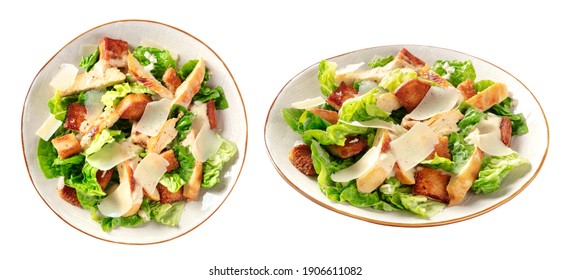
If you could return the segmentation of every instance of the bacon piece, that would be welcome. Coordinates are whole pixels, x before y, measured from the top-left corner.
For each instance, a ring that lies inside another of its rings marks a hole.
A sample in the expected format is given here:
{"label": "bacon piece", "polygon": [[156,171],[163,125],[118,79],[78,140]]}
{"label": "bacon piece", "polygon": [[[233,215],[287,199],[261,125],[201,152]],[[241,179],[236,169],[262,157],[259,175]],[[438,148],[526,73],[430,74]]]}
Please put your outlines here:
{"label": "bacon piece", "polygon": [[108,65],[110,65],[119,68],[124,68],[127,64],[128,46],[129,48],[128,42],[112,38],[104,37],[99,43],[100,61],[104,61]]}
{"label": "bacon piece", "polygon": [[81,124],[85,121],[85,118],[87,113],[86,108],[84,105],[77,103],[72,103],[68,105],[67,110],[67,114],[64,125],[65,128],[71,130],[78,132],[80,131]]}
{"label": "bacon piece", "polygon": [[216,129],[217,127],[217,119],[216,112],[215,101],[214,100],[210,100],[206,102],[207,107],[207,111],[206,111],[210,126],[211,129]]}
{"label": "bacon piece", "polygon": [[510,147],[512,134],[512,123],[509,117],[503,116],[500,125],[499,125],[501,133],[501,141],[508,147]]}
{"label": "bacon piece", "polygon": [[343,82],[342,81],[335,91],[331,93],[331,95],[326,99],[327,103],[337,110],[341,110],[340,109],[345,101],[353,97],[359,93],[351,86]]}

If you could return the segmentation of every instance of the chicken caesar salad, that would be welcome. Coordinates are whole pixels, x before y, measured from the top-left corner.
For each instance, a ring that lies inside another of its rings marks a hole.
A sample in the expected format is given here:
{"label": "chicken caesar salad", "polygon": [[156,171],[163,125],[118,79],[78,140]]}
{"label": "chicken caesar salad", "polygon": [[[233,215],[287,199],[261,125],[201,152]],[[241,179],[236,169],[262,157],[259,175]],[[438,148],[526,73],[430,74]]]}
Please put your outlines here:
{"label": "chicken caesar salad", "polygon": [[319,97],[300,100],[281,110],[282,119],[301,137],[288,154],[289,162],[304,174],[315,177],[321,192],[330,200],[355,206],[387,211],[405,211],[424,218],[432,218],[447,207],[460,205],[468,194],[487,194],[496,192],[509,172],[520,166],[530,166],[530,162],[514,150],[511,144],[517,136],[529,133],[525,118],[521,113],[514,113],[516,103],[504,82],[478,79],[471,60],[438,60],[431,66],[403,47],[398,53],[384,57],[376,56],[368,62],[360,62],[339,68],[336,62],[323,60],[318,64],[318,79],[321,93]]}
{"label": "chicken caesar salad", "polygon": [[120,39],[104,37],[83,55],[78,65],[63,63],[49,84],[55,92],[48,103],[50,114],[36,133],[40,137],[37,151],[38,163],[46,179],[58,178],[57,191],[62,200],[89,211],[93,220],[100,223],[103,231],[109,231],[117,227],[137,227],[152,221],[170,226],[178,226],[186,203],[200,199],[200,193],[217,185],[222,181],[224,166],[238,153],[234,141],[222,138],[216,112],[230,107],[221,86],[209,86],[211,74],[203,58],[191,59],[178,66],[178,55],[156,44],[142,44],[135,47]]}

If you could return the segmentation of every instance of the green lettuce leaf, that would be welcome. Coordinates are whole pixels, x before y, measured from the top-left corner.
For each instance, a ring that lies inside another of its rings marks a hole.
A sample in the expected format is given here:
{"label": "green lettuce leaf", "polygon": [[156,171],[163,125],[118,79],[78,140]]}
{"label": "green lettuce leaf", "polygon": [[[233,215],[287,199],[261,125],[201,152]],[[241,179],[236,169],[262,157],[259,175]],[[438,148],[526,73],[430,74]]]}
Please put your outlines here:
{"label": "green lettuce leaf", "polygon": [[491,107],[488,111],[496,115],[509,117],[512,123],[512,135],[523,135],[528,133],[528,127],[526,123],[526,120],[522,113],[516,114],[512,113],[513,108],[512,103],[512,97],[508,97],[498,104]]}
{"label": "green lettuce leaf", "polygon": [[494,81],[490,80],[481,80],[474,83],[474,88],[477,93],[482,91],[494,84]]}
{"label": "green lettuce leaf", "polygon": [[77,94],[62,97],[60,91],[56,91],[53,97],[48,101],[48,105],[50,112],[57,120],[64,121],[66,117],[67,113],[68,104],[77,102],[79,95]]}
{"label": "green lettuce leaf", "polygon": [[491,193],[497,191],[500,187],[502,181],[512,169],[516,167],[530,164],[529,160],[520,156],[518,153],[514,152],[512,154],[504,156],[486,156],[483,160],[478,177],[472,185],[471,190],[475,191],[477,194],[482,193]]}
{"label": "green lettuce leaf", "polygon": [[326,130],[313,129],[307,130],[302,134],[302,138],[305,143],[308,143],[312,140],[317,140],[320,144],[325,145],[336,145],[343,146],[346,140],[346,136],[351,135],[362,135],[372,133],[376,130],[363,127],[357,127],[342,123],[336,123],[338,124],[331,125],[326,128]]}
{"label": "green lettuce leaf", "polygon": [[320,90],[324,96],[329,96],[338,86],[335,80],[336,71],[337,65],[335,62],[330,62],[323,59],[319,64],[318,75],[318,79],[320,83]]}
{"label": "green lettuce leaf", "polygon": [[350,158],[346,159],[332,158],[321,146],[318,142],[313,140],[310,145],[312,153],[312,159],[315,170],[318,175],[317,180],[318,186],[322,193],[326,195],[328,199],[340,202],[341,200],[341,193],[347,186],[333,181],[330,177],[333,173],[350,166],[354,163],[354,159]]}
{"label": "green lettuce leaf", "polygon": [[[381,194],[381,199],[394,208],[402,210],[406,210],[419,216],[427,218],[430,218],[441,212],[445,206],[445,204],[434,200],[428,199],[427,197],[419,195],[414,195],[411,190],[411,187],[405,186],[395,187],[394,192]],[[381,204],[374,209],[385,210],[380,207],[385,207],[385,205]]]}
{"label": "green lettuce leaf", "polygon": [[469,144],[464,140],[464,136],[460,133],[456,132],[452,132],[449,136],[448,147],[450,148],[450,152],[452,159],[456,166],[456,170],[460,170],[467,162],[474,151],[475,150],[474,146]]}
{"label": "green lettuce leaf", "polygon": [[65,185],[74,188],[78,191],[88,196],[105,196],[106,194],[101,188],[97,180],[96,176],[98,169],[92,166],[87,162],[85,162],[81,170],[82,172],[69,174],[64,180]]}
{"label": "green lettuce leaf", "polygon": [[468,79],[475,81],[476,77],[476,73],[472,63],[470,60],[461,61],[455,60],[437,60],[432,67],[435,72],[450,82],[453,86],[457,87],[459,84]]}
{"label": "green lettuce leaf", "polygon": [[[220,183],[220,175],[223,169],[225,163],[229,161],[237,152],[237,148],[236,144],[226,139],[221,139],[223,140],[221,145],[217,152],[206,161],[203,165],[203,177],[202,188],[211,188]],[[222,137],[218,135],[218,137]]]}
{"label": "green lettuce leaf", "polygon": [[389,92],[393,92],[396,88],[404,82],[411,79],[417,78],[417,73],[413,69],[407,68],[399,68],[391,71],[384,77],[383,77],[378,86],[384,88]]}
{"label": "green lettuce leaf", "polygon": [[229,108],[229,104],[227,100],[224,92],[221,86],[216,86],[215,88],[211,88],[204,85],[203,84],[198,93],[193,97],[193,101],[197,101],[205,103],[210,100],[214,100],[215,106],[217,110],[221,110]]}
{"label": "green lettuce leaf", "polygon": [[129,84],[127,83],[122,83],[113,86],[113,90],[109,90],[101,97],[101,101],[105,106],[110,107],[115,107],[127,94],[131,93],[131,88]]}
{"label": "green lettuce leaf", "polygon": [[483,118],[487,118],[484,112],[479,110],[466,102],[462,102],[459,109],[464,115],[463,119],[458,122],[459,133],[464,137],[466,137],[481,120]]}
{"label": "green lettuce leaf", "polygon": [[370,91],[359,98],[350,99],[344,102],[339,112],[339,119],[347,122],[356,121],[365,121],[375,119],[390,120],[390,114],[377,107],[376,100],[376,94],[378,94],[380,90],[377,88],[375,88]]}
{"label": "green lettuce leaf", "polygon": [[113,229],[119,227],[127,227],[132,228],[137,227],[144,223],[144,221],[139,215],[135,214],[127,217],[104,217],[101,221],[101,227],[104,232],[108,232]]}
{"label": "green lettuce leaf", "polygon": [[131,54],[140,62],[142,66],[146,66],[152,63],[152,70],[150,71],[153,76],[160,81],[162,81],[162,78],[167,68],[170,67],[177,69],[176,61],[172,57],[169,51],[150,47],[138,46]]}
{"label": "green lettuce leaf", "polygon": [[386,57],[380,57],[373,59],[368,62],[368,66],[371,68],[383,67],[384,66],[391,62],[394,58],[393,55],[390,55]]}
{"label": "green lettuce leaf", "polygon": [[141,210],[145,212],[150,220],[154,220],[159,223],[164,224],[170,226],[178,226],[179,222],[184,209],[185,204],[183,201],[165,204],[145,198],[145,199],[141,205]]}
{"label": "green lettuce leaf", "polygon": [[96,135],[92,142],[89,146],[85,151],[85,155],[90,155],[100,150],[106,144],[113,143],[111,142],[119,141],[125,138],[124,133],[120,130],[103,129],[100,133]]}
{"label": "green lettuce leaf", "polygon": [[171,108],[170,115],[169,113],[169,118],[173,118],[177,117],[182,114],[181,118],[176,122],[175,128],[178,132],[175,139],[175,143],[183,141],[186,137],[188,132],[191,128],[195,115],[194,113],[189,111],[183,106],[178,104],[174,104]]}
{"label": "green lettuce leaf", "polygon": [[436,152],[434,159],[428,160],[424,160],[420,163],[421,165],[435,169],[439,169],[445,171],[455,174],[459,172],[455,163],[449,159],[443,157],[439,157]]}
{"label": "green lettuce leaf", "polygon": [[95,48],[97,49],[92,53],[86,56],[83,56],[80,62],[79,67],[83,69],[87,72],[90,71],[95,64],[99,59],[99,48]]}
{"label": "green lettuce leaf", "polygon": [[171,192],[177,192],[182,186],[188,182],[191,177],[193,173],[194,167],[196,160],[190,151],[189,147],[183,146],[179,144],[173,147],[174,154],[177,159],[179,163],[179,167],[176,169],[164,174],[161,178],[159,182],[167,188]]}

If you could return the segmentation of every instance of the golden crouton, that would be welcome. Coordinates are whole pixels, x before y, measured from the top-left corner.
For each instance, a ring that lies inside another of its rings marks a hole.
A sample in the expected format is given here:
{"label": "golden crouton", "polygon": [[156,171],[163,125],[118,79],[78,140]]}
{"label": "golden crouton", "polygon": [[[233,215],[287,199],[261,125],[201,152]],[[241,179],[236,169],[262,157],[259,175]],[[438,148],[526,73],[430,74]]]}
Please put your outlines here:
{"label": "golden crouton", "polygon": [[327,103],[337,110],[341,110],[340,109],[345,101],[353,97],[359,93],[350,85],[343,82],[341,82],[337,89],[329,95],[326,101]]}
{"label": "golden crouton", "polygon": [[157,189],[160,196],[160,202],[164,204],[167,203],[171,203],[179,201],[185,200],[184,196],[183,195],[183,189],[181,188],[176,192],[174,193],[170,192],[165,186],[159,183],[157,185]]}
{"label": "golden crouton", "polygon": [[333,155],[343,159],[351,157],[356,155],[360,153],[365,150],[368,146],[367,140],[363,138],[353,137],[355,136],[350,136],[346,138],[344,146],[334,145],[326,145],[325,148]]}
{"label": "golden crouton", "polygon": [[311,149],[308,145],[304,144],[299,144],[294,147],[290,151],[288,157],[289,161],[302,173],[308,176],[312,176],[317,174],[314,167],[311,155],[312,155]]}
{"label": "golden crouton", "polygon": [[96,174],[96,178],[102,190],[105,190],[108,184],[111,179],[114,172],[114,169],[110,169],[105,171],[101,170],[98,170]]}
{"label": "golden crouton", "polygon": [[99,53],[100,61],[102,61],[109,65],[120,68],[124,68],[127,64],[128,46],[129,48],[128,42],[116,39],[112,39],[107,37],[105,37],[99,41]]}
{"label": "golden crouton", "polygon": [[336,124],[338,121],[338,113],[334,111],[330,110],[327,110],[313,107],[307,110],[318,116],[322,118],[328,122],[332,124]]}
{"label": "golden crouton", "polygon": [[76,191],[75,188],[73,188],[65,185],[62,187],[57,189],[58,194],[60,198],[61,198],[65,201],[75,206],[82,208],[82,207],[77,197]]}
{"label": "golden crouton", "polygon": [[419,167],[415,175],[415,182],[416,182],[413,186],[413,194],[421,195],[446,203],[449,201],[449,196],[447,192],[447,187],[451,176],[443,172],[436,169],[429,168],[423,167]]}
{"label": "golden crouton", "polygon": [[457,175],[452,176],[447,187],[447,191],[449,196],[448,206],[456,205],[463,200],[467,192],[477,177],[479,172],[483,157],[484,153],[479,149],[475,147],[475,150],[470,157],[468,161],[462,169]]}
{"label": "golden crouton", "polygon": [[208,111],[206,111],[209,123],[211,129],[216,129],[217,127],[217,117],[216,112],[215,101],[214,100],[210,100],[206,102],[207,110]]}
{"label": "golden crouton", "polygon": [[82,147],[77,139],[74,135],[70,133],[59,137],[52,140],[51,142],[54,146],[57,151],[59,157],[63,159],[70,157],[79,153],[82,151]]}
{"label": "golden crouton", "polygon": [[168,165],[166,168],[166,172],[169,172],[178,168],[179,167],[179,163],[172,149],[165,151],[160,154],[163,158],[167,160],[169,164]]}
{"label": "golden crouton", "polygon": [[168,67],[165,71],[162,78],[166,86],[171,92],[175,92],[176,88],[180,87],[181,81],[176,72],[176,70],[171,67]]}
{"label": "golden crouton", "polygon": [[475,90],[473,81],[471,79],[467,79],[458,85],[457,88],[460,92],[464,100],[467,100],[476,95],[477,93]]}
{"label": "golden crouton", "polygon": [[418,105],[423,99],[431,87],[431,86],[428,82],[418,79],[412,79],[403,83],[397,88],[395,89],[394,93],[398,101],[408,112],[412,112]]}
{"label": "golden crouton", "polygon": [[64,128],[78,132],[79,132],[81,125],[85,120],[85,117],[87,113],[86,106],[78,103],[70,103],[67,108],[67,114],[65,119]]}
{"label": "golden crouton", "polygon": [[495,105],[501,102],[509,96],[509,93],[506,84],[502,83],[494,83],[494,84],[485,89],[469,99],[465,102],[482,111],[485,111]]}
{"label": "golden crouton", "polygon": [[129,94],[123,98],[118,104],[116,108],[116,112],[120,115],[120,118],[130,120],[138,121],[142,116],[148,103],[152,102],[152,98],[145,94]]}
{"label": "golden crouton", "polygon": [[512,134],[512,123],[509,117],[503,116],[500,124],[501,138],[502,142],[508,147],[510,147]]}

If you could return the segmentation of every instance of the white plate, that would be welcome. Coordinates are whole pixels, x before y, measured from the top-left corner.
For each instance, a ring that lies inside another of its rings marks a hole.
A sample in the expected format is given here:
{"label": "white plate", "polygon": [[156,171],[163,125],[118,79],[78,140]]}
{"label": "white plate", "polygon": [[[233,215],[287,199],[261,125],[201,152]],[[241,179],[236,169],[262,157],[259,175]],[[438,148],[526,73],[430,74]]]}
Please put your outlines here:
{"label": "white plate", "polygon": [[[99,239],[117,243],[136,244],[147,244],[163,242],[182,236],[197,227],[210,217],[223,203],[234,187],[242,169],[246,152],[247,136],[247,125],[246,114],[242,98],[237,85],[230,71],[223,61],[212,49],[197,38],[180,29],[157,22],[142,20],[125,20],[107,23],[87,31],[71,41],[53,56],[38,73],[31,85],[25,101],[22,116],[22,140],[25,160],[31,180],[38,193],[50,209],[65,222],[82,232]],[[38,165],[36,152],[39,138],[34,133],[50,113],[46,102],[53,96],[53,91],[48,84],[62,63],[71,63],[78,65],[81,58],[79,51],[82,46],[97,44],[103,36],[129,41],[130,47],[134,47],[142,42],[155,43],[179,55],[178,66],[190,59],[204,58],[211,73],[210,85],[220,85],[223,89],[230,105],[228,109],[218,111],[218,125],[224,138],[234,141],[237,145],[238,152],[233,161],[228,163],[221,183],[212,189],[202,190],[198,201],[186,203],[179,226],[171,227],[152,222],[136,228],[117,228],[107,232],[103,232],[100,225],[91,219],[89,211],[77,208],[59,198],[56,189],[57,179],[47,180]]]}
{"label": "white plate", "polygon": [[539,172],[547,153],[549,142],[549,131],[547,121],[539,102],[526,86],[506,71],[486,61],[461,52],[430,46],[408,45],[393,45],[370,48],[356,51],[326,59],[337,63],[339,69],[348,64],[370,61],[375,55],[382,56],[395,55],[404,47],[431,66],[437,59],[454,60],[472,60],[477,74],[477,80],[488,79],[506,83],[513,97],[518,100],[517,112],[524,112],[530,132],[523,136],[514,137],[512,147],[531,162],[531,168],[519,178],[520,174],[509,174],[498,191],[487,195],[468,195],[460,205],[446,208],[432,219],[426,219],[404,212],[386,212],[369,208],[358,208],[345,203],[340,203],[329,200],[319,189],[315,178],[303,175],[288,161],[288,152],[301,137],[288,126],[281,116],[281,109],[290,107],[293,102],[316,97],[321,95],[317,78],[318,63],[314,64],[291,79],[284,87],[274,101],[268,113],[265,128],[265,139],[266,147],[275,167],[279,173],[292,187],[311,200],[326,208],[345,215],[366,221],[384,225],[407,227],[416,227],[442,225],[469,219],[490,211],[510,200],[526,188]]}

